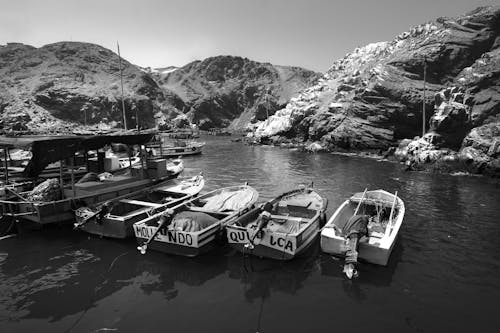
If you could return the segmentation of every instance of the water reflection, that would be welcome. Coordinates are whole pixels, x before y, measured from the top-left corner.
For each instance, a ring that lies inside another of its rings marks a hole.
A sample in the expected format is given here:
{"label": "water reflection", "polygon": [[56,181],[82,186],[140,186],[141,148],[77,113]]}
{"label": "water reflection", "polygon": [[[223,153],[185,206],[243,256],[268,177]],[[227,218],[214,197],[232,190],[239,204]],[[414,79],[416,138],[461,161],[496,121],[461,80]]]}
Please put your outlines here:
{"label": "water reflection", "polygon": [[337,258],[324,253],[321,254],[319,262],[320,264],[321,275],[327,276],[338,282],[347,296],[358,302],[364,301],[367,297],[364,291],[365,286],[376,287],[387,287],[391,286],[398,264],[401,262],[404,250],[404,240],[399,238],[394,248],[387,266],[379,266],[361,262],[358,267],[360,275],[356,280],[348,280],[343,272],[343,267],[344,263],[343,259]]}
{"label": "water reflection", "polygon": [[[124,245],[116,244],[103,250],[102,242],[82,236],[69,230],[50,228],[36,233],[21,235],[6,242],[2,242],[2,253],[8,249],[0,265],[0,279],[2,283],[2,292],[0,296],[2,312],[8,320],[18,320],[25,317],[36,318],[47,318],[51,321],[56,321],[68,315],[80,312],[90,306],[94,301],[112,294],[124,286],[117,278],[126,278],[128,271],[117,274],[116,267],[117,263],[116,259],[128,253],[131,249]],[[48,300],[54,304],[64,304],[64,306],[47,307]],[[16,246],[20,242],[24,246]]]}
{"label": "water reflection", "polygon": [[178,282],[188,286],[201,286],[208,281],[226,272],[228,265],[227,255],[229,248],[220,247],[205,255],[193,258],[188,258],[177,256],[171,256],[151,251],[136,261],[135,270],[135,275],[140,276],[139,281],[140,287],[147,295],[160,290],[164,295],[166,299],[170,300],[182,294],[179,290]]}
{"label": "water reflection", "polygon": [[319,241],[317,241],[311,247],[303,256],[291,261],[278,261],[259,258],[234,252],[234,254],[228,257],[228,262],[229,278],[233,279],[240,280],[243,286],[245,301],[252,302],[258,299],[265,299],[270,297],[277,292],[293,295],[303,288],[309,276],[314,272],[318,270],[317,263],[319,251]]}

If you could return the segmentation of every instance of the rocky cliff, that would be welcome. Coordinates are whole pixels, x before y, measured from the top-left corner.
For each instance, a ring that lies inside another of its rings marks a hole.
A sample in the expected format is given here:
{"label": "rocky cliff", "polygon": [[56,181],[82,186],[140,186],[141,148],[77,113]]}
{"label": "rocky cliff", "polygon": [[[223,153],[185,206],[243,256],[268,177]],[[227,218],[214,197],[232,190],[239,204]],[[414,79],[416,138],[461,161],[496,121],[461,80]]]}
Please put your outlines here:
{"label": "rocky cliff", "polygon": [[[498,160],[497,143],[500,117],[500,65],[499,61],[500,37],[500,7],[480,8],[458,18],[441,18],[415,27],[401,34],[391,41],[375,43],[359,48],[334,63],[316,85],[303,90],[284,108],[258,126],[255,134],[264,139],[278,142],[291,139],[298,142],[314,142],[324,149],[333,150],[343,149],[356,150],[385,150],[401,142],[399,156],[411,160],[413,155],[406,154],[410,139],[422,134],[422,104],[425,99],[426,129],[431,132],[423,138],[430,150],[441,151],[440,156],[450,155],[443,152],[472,151],[477,155],[484,154],[488,156],[486,164],[472,169],[491,168]],[[477,158],[469,153],[446,158],[453,161]],[[426,93],[424,98],[424,63],[426,68]],[[484,139],[492,144],[479,143]]]}
{"label": "rocky cliff", "polygon": [[[60,42],[39,48],[11,42],[5,46],[0,46],[0,126],[6,129],[37,129],[41,131],[53,131],[69,129],[78,124],[94,124],[102,122],[113,125],[122,126],[122,114],[121,91],[118,56],[109,50],[94,44],[71,42]],[[136,127],[135,115],[139,116],[140,125],[144,127],[154,126],[154,113],[165,111],[175,104],[175,96],[161,89],[150,76],[125,60],[122,60],[124,96],[128,128]]]}
{"label": "rocky cliff", "polygon": [[184,103],[183,110],[193,122],[198,123],[202,129],[217,127],[242,128],[252,121],[262,120],[284,106],[298,91],[315,83],[320,76],[320,74],[297,67],[278,66],[267,63],[259,63],[245,58],[229,56],[210,57],[202,61],[196,61],[177,69],[160,71],[157,75],[160,85],[167,90],[172,91],[181,98]]}

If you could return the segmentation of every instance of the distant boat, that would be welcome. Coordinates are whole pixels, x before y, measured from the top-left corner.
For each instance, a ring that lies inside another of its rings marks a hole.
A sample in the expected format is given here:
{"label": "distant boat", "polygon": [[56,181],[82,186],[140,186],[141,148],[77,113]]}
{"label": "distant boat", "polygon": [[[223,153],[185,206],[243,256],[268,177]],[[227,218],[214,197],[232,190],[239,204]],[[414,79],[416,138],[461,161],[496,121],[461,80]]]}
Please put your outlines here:
{"label": "distant boat", "polygon": [[350,218],[357,214],[369,216],[370,220],[366,227],[368,233],[359,239],[359,243],[356,250],[359,258],[367,262],[380,265],[387,265],[390,255],[395,244],[398,233],[402,224],[405,213],[405,206],[403,201],[396,194],[392,194],[383,190],[375,190],[356,193],[342,204],[333,215],[321,231],[321,247],[324,252],[335,255],[344,257],[349,249],[349,241],[342,228]]}
{"label": "distant boat", "polygon": [[177,206],[168,209],[163,213],[155,215],[134,224],[134,230],[139,245],[138,249],[144,254],[148,248],[166,253],[192,257],[208,251],[213,248],[220,237],[224,226],[237,216],[242,214],[252,207],[258,198],[258,191],[247,185],[239,185],[218,189],[187,201]]}
{"label": "distant boat", "polygon": [[305,252],[317,237],[321,226],[325,221],[325,212],[327,205],[327,200],[314,190],[308,187],[287,192],[237,218],[226,226],[227,240],[231,246],[241,252],[251,254],[256,256],[281,260],[289,260]]}
{"label": "distant boat", "polygon": [[202,150],[205,145],[205,142],[198,142],[193,140],[171,139],[169,137],[162,135],[156,135],[154,141],[147,143],[146,148],[148,154],[148,158],[152,159],[159,158],[165,158],[178,156],[191,155],[201,154]]}
{"label": "distant boat", "polygon": [[184,201],[198,194],[204,186],[205,182],[203,176],[199,175],[197,176],[183,180],[173,179],[164,184],[130,194],[123,197],[112,200],[99,203],[92,208],[88,207],[82,207],[76,214],[76,219],[75,228],[82,230],[91,234],[114,238],[127,238],[134,235],[133,226],[134,223],[145,219],[152,215],[159,213]]}

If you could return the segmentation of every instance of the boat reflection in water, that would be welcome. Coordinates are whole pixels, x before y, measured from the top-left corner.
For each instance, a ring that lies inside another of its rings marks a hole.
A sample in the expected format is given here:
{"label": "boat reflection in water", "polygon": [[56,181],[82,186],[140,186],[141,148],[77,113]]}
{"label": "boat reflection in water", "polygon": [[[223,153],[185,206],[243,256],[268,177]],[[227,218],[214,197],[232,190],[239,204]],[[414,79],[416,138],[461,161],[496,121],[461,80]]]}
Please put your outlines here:
{"label": "boat reflection in water", "polygon": [[390,286],[397,267],[402,258],[404,250],[403,239],[400,237],[395,245],[387,266],[380,266],[372,264],[367,264],[362,261],[359,266],[360,272],[360,276],[354,281],[346,279],[344,272],[343,274],[344,259],[324,253],[322,253],[319,262],[321,275],[332,278],[332,284],[339,285],[336,281],[340,282],[342,289],[349,298],[359,302],[367,298],[364,287],[368,286],[377,288]]}
{"label": "boat reflection in water", "polygon": [[240,280],[244,287],[244,296],[246,301],[251,302],[260,298],[267,298],[271,296],[273,292],[280,292],[292,295],[296,294],[298,290],[304,287],[306,281],[313,271],[317,270],[317,261],[319,253],[319,241],[315,240],[308,250],[301,256],[297,257],[290,261],[284,262],[271,259],[260,258],[246,254],[241,254],[237,252],[228,257],[228,262],[229,278],[233,279]]}

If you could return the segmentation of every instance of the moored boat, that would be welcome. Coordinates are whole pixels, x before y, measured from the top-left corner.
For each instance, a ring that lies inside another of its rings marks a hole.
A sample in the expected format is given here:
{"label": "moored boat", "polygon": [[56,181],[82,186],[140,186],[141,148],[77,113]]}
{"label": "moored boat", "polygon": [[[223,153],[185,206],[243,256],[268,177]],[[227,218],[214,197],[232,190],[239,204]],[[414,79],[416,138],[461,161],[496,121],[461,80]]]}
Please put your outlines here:
{"label": "moored boat", "polygon": [[134,235],[133,224],[155,214],[157,214],[184,201],[189,199],[198,194],[204,186],[205,182],[202,175],[198,175],[185,180],[175,179],[169,180],[167,183],[134,193],[109,201],[102,202],[92,208],[88,207],[81,207],[75,212],[76,218],[75,228],[82,230],[91,234],[114,238],[127,238]]}
{"label": "moored boat", "polygon": [[[394,194],[381,190],[368,191],[356,193],[344,202],[336,211],[321,231],[321,247],[324,252],[338,256],[347,257],[346,264],[350,262],[356,262],[358,257],[367,262],[380,265],[387,265],[391,253],[404,218],[405,208],[403,200]],[[354,242],[351,235],[355,235],[356,241]]]}
{"label": "moored boat", "polygon": [[325,212],[328,201],[312,188],[306,187],[287,192],[235,219],[226,226],[227,240],[231,246],[241,252],[263,257],[281,260],[288,260],[305,252],[317,237],[322,223],[325,221]]}
{"label": "moored boat", "polygon": [[167,137],[163,135],[155,136],[155,140],[148,143],[147,142],[146,149],[148,152],[148,158],[152,159],[155,158],[165,158],[178,156],[191,155],[201,154],[202,150],[205,145],[205,142],[198,142],[193,140],[173,139]]}
{"label": "moored boat", "polygon": [[[1,212],[3,216],[30,221],[41,224],[69,221],[74,218],[73,210],[80,206],[91,205],[141,190],[158,184],[171,178],[167,170],[148,169],[133,167],[129,167],[127,174],[113,175],[106,173],[91,177],[83,177],[79,182],[75,182],[74,167],[71,167],[71,184],[64,184],[63,167],[67,159],[72,160],[69,164],[74,166],[75,153],[83,151],[84,152],[97,149],[115,142],[120,142],[130,145],[141,145],[150,141],[154,134],[124,134],[120,135],[94,136],[72,136],[0,138],[0,145],[7,149],[11,147],[31,148],[33,156],[24,171],[24,176],[34,178],[39,177],[46,166],[59,160],[60,171],[58,177],[51,178],[40,184],[31,191],[18,193],[14,196],[0,201]],[[97,172],[103,172],[104,158],[98,160],[96,164]],[[91,171],[88,162],[86,171]]]}
{"label": "moored boat", "polygon": [[167,162],[166,168],[168,172],[172,175],[179,175],[184,169],[184,165],[183,161],[180,157],[175,159],[174,159]]}
{"label": "moored boat", "polygon": [[247,185],[240,185],[218,189],[187,201],[177,206],[168,209],[164,212],[150,217],[133,225],[137,240],[140,245],[138,249],[144,254],[148,248],[166,253],[192,257],[208,251],[213,248],[220,237],[224,226],[232,220],[252,208],[258,198],[258,191]]}

